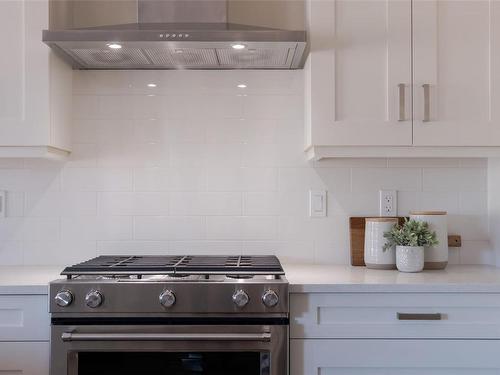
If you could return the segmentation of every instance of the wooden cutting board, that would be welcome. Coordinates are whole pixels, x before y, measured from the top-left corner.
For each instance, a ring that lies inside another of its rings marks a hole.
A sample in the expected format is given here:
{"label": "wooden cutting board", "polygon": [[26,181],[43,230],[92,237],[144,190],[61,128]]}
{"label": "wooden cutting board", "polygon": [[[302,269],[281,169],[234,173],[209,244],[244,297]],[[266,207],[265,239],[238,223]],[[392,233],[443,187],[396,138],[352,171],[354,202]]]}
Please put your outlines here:
{"label": "wooden cutting board", "polygon": [[[365,221],[366,217],[374,217],[372,216],[368,216],[364,217],[349,217],[350,242],[351,264],[353,266],[365,266],[364,259],[364,248],[365,226]],[[448,235],[448,247],[461,247],[461,235]],[[404,223],[405,217],[398,217],[400,225]]]}
{"label": "wooden cutting board", "polygon": [[[350,241],[351,265],[356,266],[365,266],[364,259],[364,250],[365,228],[365,221],[366,217],[350,217],[349,221]],[[400,225],[404,222],[404,217],[398,217]],[[372,216],[366,216],[369,217],[374,217]]]}

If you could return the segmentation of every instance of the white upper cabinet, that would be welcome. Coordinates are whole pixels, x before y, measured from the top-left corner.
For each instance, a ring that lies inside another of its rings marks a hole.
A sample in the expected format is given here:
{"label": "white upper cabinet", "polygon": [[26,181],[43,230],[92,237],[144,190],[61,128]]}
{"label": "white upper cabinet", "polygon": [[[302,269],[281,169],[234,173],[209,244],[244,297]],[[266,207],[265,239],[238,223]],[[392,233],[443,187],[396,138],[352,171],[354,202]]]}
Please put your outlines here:
{"label": "white upper cabinet", "polygon": [[49,27],[49,2],[42,0],[0,0],[0,22],[3,31],[0,35],[0,43],[4,47],[0,64],[0,157],[46,157],[68,155],[70,148],[71,95],[72,69],[62,62],[42,41],[42,30]]}
{"label": "white upper cabinet", "polygon": [[335,1],[331,1],[311,1],[308,5],[310,28],[311,49],[306,74],[311,90],[308,94],[306,100],[310,101],[310,120],[312,144],[345,146],[364,145],[412,145],[411,103],[411,0],[391,1]]}
{"label": "white upper cabinet", "polygon": [[454,0],[413,0],[414,78],[414,144],[418,146],[500,146],[500,2],[495,0],[458,1]]}
{"label": "white upper cabinet", "polygon": [[310,40],[310,53],[306,66],[306,148],[310,159],[329,157],[411,156],[420,157],[475,157],[500,156],[500,98],[497,93],[500,80],[500,50],[497,46],[500,41],[500,3],[493,0],[369,0],[363,1],[341,0],[310,0],[307,4],[308,29]]}

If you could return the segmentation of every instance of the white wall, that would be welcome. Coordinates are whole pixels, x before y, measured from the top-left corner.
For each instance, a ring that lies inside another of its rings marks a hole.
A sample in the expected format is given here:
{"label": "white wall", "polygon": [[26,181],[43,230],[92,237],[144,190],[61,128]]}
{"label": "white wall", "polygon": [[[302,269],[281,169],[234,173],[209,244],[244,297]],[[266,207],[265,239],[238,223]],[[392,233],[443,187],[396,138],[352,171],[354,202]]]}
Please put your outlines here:
{"label": "white wall", "polygon": [[[173,253],[275,253],[285,260],[348,264],[348,215],[377,214],[379,188],[399,189],[399,214],[407,214],[410,209],[444,209],[450,213],[450,232],[463,234],[464,246],[461,250],[451,249],[451,263],[494,263],[494,253],[488,249],[487,161],[466,159],[408,160],[404,159],[330,160],[312,165],[306,162],[303,152],[303,71],[249,71],[83,72],[75,72],[74,97],[74,152],[69,162],[62,164],[33,160],[0,160],[0,188],[8,191],[8,217],[0,222],[0,264],[62,264],[80,261],[98,254]],[[329,217],[324,219],[308,219],[307,192],[309,188],[329,190]],[[238,83],[248,84],[246,89],[235,88]],[[147,88],[149,82],[157,83],[157,88]]]}

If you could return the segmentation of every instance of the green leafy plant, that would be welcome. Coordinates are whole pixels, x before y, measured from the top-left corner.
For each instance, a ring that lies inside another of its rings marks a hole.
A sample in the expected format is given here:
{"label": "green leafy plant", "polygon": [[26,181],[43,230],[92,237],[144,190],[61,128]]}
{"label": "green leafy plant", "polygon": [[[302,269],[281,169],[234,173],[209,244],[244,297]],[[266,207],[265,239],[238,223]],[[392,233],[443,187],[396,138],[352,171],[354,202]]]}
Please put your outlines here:
{"label": "green leafy plant", "polygon": [[434,246],[438,244],[437,236],[435,231],[431,231],[427,222],[406,219],[402,226],[397,224],[389,231],[384,233],[384,237],[388,240],[387,241],[383,248],[384,251],[394,246]]}

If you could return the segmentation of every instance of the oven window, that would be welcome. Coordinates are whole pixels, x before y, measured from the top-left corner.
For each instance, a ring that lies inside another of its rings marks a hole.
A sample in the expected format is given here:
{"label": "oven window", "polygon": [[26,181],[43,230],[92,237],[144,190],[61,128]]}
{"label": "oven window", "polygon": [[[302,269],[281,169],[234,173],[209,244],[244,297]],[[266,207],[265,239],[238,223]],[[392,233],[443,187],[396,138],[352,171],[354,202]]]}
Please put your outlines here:
{"label": "oven window", "polygon": [[269,353],[265,352],[194,352],[190,353],[162,352],[79,352],[78,357],[78,375],[193,375],[269,375],[270,371]]}

